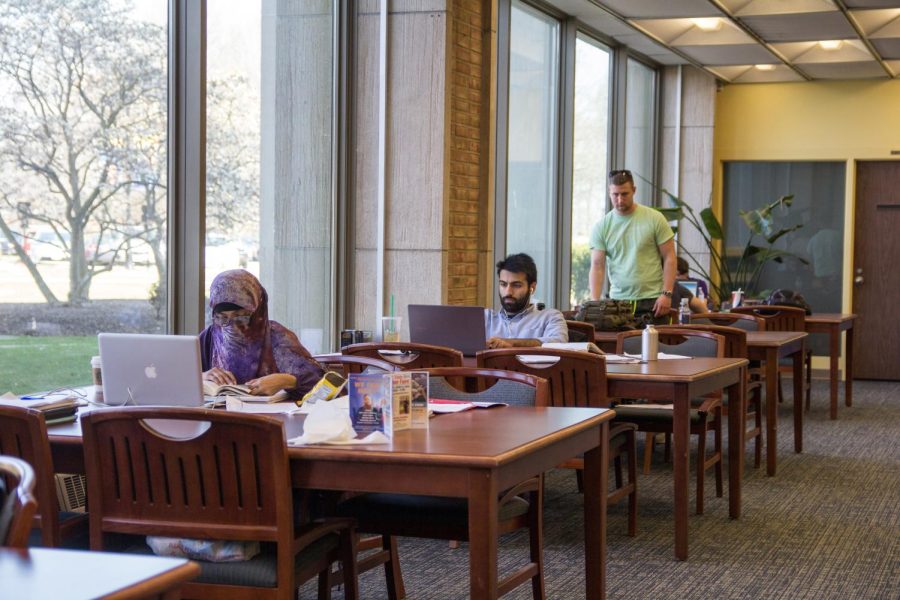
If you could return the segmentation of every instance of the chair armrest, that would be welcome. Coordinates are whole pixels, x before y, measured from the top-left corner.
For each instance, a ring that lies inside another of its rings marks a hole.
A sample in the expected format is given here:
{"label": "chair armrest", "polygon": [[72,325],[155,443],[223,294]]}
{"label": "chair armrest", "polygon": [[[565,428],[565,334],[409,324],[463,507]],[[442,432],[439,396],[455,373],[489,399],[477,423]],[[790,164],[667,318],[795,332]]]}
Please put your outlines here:
{"label": "chair armrest", "polygon": [[709,396],[703,396],[703,402],[695,409],[699,412],[704,413],[709,413],[718,406],[721,406],[722,401],[720,397],[716,396],[711,397]]}
{"label": "chair armrest", "polygon": [[355,519],[349,518],[338,518],[336,517],[317,520],[305,525],[295,528],[293,547],[295,553],[312,543],[312,542],[332,533],[339,533],[343,530],[348,530],[352,532],[356,528],[356,523]]}
{"label": "chair armrest", "polygon": [[538,475],[538,476],[530,478],[514,486],[505,492],[498,502],[498,506],[501,506],[511,499],[526,492],[537,491],[541,491],[543,484],[543,475]]}

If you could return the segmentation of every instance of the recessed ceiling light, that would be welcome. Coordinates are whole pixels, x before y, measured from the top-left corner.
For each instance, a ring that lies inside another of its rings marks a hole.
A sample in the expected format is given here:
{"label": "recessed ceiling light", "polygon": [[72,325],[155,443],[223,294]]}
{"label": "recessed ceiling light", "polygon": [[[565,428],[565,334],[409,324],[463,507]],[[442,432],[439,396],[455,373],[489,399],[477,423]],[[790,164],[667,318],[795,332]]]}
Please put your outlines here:
{"label": "recessed ceiling light", "polygon": [[824,50],[830,51],[837,50],[841,48],[843,44],[843,40],[823,40],[818,42],[818,45]]}
{"label": "recessed ceiling light", "polygon": [[715,17],[708,18],[695,18],[691,19],[695,26],[705,32],[710,32],[719,30],[722,26],[722,19]]}
{"label": "recessed ceiling light", "polygon": [[757,70],[764,71],[771,71],[775,69],[775,65],[771,64],[756,64],[755,67]]}

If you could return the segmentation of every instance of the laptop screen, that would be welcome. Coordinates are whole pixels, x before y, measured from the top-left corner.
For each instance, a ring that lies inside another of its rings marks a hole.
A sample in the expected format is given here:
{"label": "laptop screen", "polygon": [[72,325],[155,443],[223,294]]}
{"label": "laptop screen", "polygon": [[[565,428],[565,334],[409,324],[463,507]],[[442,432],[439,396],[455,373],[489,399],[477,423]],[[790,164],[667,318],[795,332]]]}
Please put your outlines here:
{"label": "laptop screen", "polygon": [[485,323],[485,308],[476,306],[420,305],[409,305],[408,310],[410,337],[410,342],[444,346],[459,350],[466,356],[472,356],[486,347]]}
{"label": "laptop screen", "polygon": [[677,284],[683,287],[689,291],[693,296],[697,297],[698,287],[698,282],[689,280],[678,280]]}

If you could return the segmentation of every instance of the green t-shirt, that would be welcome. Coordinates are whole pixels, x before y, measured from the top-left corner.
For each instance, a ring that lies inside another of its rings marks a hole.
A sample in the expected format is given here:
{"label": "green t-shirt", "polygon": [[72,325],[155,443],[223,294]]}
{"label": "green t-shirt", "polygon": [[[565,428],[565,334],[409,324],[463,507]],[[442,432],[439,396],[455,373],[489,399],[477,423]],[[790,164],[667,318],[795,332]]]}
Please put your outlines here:
{"label": "green t-shirt", "polygon": [[629,215],[623,216],[612,210],[593,226],[590,238],[591,249],[606,251],[606,269],[610,283],[610,298],[623,300],[638,300],[658,297],[662,290],[663,276],[661,257],[658,246],[675,237],[672,229],[659,211],[635,203],[635,210]]}

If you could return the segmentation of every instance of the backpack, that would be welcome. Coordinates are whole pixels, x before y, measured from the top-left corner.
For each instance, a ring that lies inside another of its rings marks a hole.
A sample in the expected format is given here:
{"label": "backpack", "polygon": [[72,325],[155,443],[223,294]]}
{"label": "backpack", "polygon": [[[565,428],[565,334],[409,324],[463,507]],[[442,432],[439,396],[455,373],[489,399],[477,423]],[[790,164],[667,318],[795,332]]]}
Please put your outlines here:
{"label": "backpack", "polygon": [[765,304],[769,305],[790,306],[804,309],[806,315],[811,315],[812,311],[810,306],[801,293],[788,289],[776,289],[765,299]]}
{"label": "backpack", "polygon": [[633,303],[630,301],[608,300],[585,301],[579,308],[575,316],[575,320],[591,323],[597,331],[623,331],[636,329],[644,325],[646,319],[640,317],[636,318],[633,312]]}

